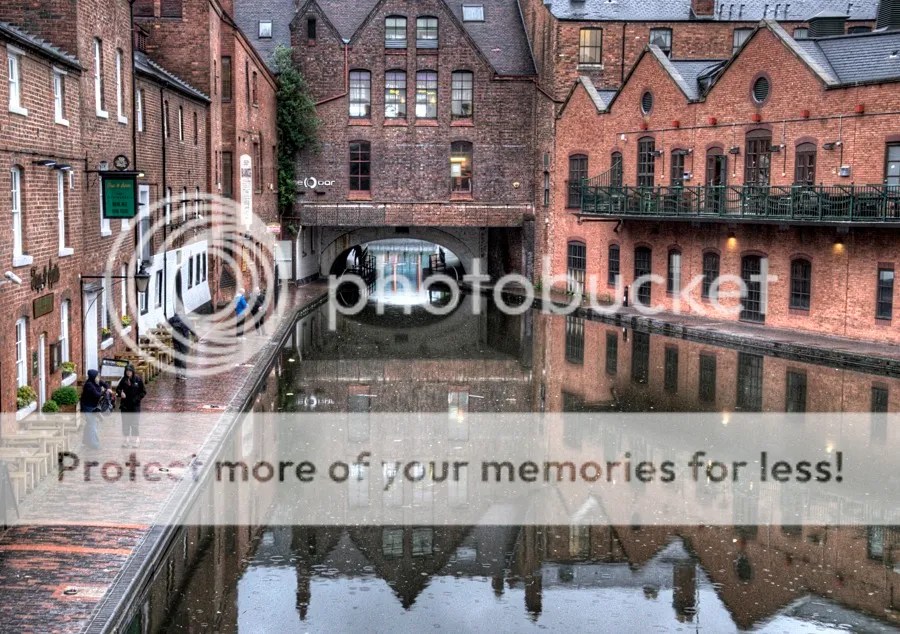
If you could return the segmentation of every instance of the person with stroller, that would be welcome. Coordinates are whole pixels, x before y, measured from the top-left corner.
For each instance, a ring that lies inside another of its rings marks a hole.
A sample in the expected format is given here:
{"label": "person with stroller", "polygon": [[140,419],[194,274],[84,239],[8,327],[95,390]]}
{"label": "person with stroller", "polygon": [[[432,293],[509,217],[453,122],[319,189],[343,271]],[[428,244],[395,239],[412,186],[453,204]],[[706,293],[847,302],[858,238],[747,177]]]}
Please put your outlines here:
{"label": "person with stroller", "polygon": [[88,379],[84,385],[80,399],[80,408],[86,419],[83,435],[83,441],[90,449],[98,449],[100,445],[98,426],[100,414],[111,411],[111,404],[114,398],[114,393],[109,384],[100,380],[99,370],[91,369],[88,373]]}

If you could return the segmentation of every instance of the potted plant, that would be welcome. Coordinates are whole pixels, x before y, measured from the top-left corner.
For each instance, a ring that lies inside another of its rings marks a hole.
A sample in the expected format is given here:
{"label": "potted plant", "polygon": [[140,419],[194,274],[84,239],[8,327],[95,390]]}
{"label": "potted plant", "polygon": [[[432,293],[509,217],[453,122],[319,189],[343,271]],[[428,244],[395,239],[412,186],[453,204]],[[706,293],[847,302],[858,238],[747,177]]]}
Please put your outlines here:
{"label": "potted plant", "polygon": [[126,314],[121,316],[121,324],[123,327],[127,327],[131,325],[132,323],[132,317]]}
{"label": "potted plant", "polygon": [[57,413],[60,411],[60,407],[54,400],[50,399],[45,402],[42,408],[42,413]]}
{"label": "potted plant", "polygon": [[29,406],[37,400],[37,395],[33,388],[27,385],[18,388],[17,393],[17,409],[21,410]]}
{"label": "potted plant", "polygon": [[71,375],[76,373],[77,365],[73,362],[69,361],[65,361],[60,364],[61,369],[63,378],[66,378]]}
{"label": "potted plant", "polygon": [[59,407],[59,410],[63,412],[74,412],[79,399],[77,389],[72,386],[65,386],[57,389],[52,393],[51,398]]}
{"label": "potted plant", "polygon": [[104,341],[112,337],[112,333],[111,329],[107,327],[103,327],[102,329],[101,327],[101,336]]}

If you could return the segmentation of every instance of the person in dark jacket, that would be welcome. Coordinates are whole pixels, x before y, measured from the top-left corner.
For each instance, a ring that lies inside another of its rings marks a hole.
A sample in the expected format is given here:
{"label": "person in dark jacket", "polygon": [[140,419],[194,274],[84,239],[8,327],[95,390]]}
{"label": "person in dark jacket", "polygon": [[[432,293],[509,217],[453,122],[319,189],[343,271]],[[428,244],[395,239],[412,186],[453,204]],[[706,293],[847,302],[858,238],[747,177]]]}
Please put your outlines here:
{"label": "person in dark jacket", "polygon": [[93,449],[98,449],[100,444],[97,426],[99,417],[98,413],[101,400],[114,394],[108,383],[101,381],[97,370],[88,370],[88,379],[84,385],[80,399],[80,408],[86,420],[83,436],[84,444]]}
{"label": "person in dark jacket", "polygon": [[126,368],[123,376],[116,389],[120,399],[120,410],[123,414],[122,419],[122,433],[125,438],[122,447],[139,447],[140,442],[138,425],[141,406],[141,401],[147,393],[142,378],[136,375],[134,367],[129,364]]}
{"label": "person in dark jacket", "polygon": [[175,365],[177,370],[177,374],[176,378],[180,380],[186,380],[185,370],[187,358],[190,348],[190,342],[198,336],[180,316],[176,313],[169,319],[169,323],[175,332],[173,338],[173,342],[175,350]]}
{"label": "person in dark jacket", "polygon": [[253,304],[251,310],[252,321],[253,321],[256,333],[265,335],[266,332],[264,324],[265,316],[265,312],[264,308],[266,300],[265,291],[261,290],[257,287],[255,291]]}

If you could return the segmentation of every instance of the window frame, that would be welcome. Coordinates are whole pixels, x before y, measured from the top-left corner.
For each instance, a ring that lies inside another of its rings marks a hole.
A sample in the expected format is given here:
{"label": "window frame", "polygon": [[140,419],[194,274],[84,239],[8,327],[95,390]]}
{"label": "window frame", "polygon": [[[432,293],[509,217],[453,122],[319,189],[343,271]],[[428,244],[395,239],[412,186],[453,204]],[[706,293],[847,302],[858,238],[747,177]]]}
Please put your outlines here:
{"label": "window frame", "polygon": [[673,247],[668,250],[667,257],[667,278],[666,285],[667,293],[676,294],[681,291],[682,261],[682,252],[679,248]]}
{"label": "window frame", "polygon": [[421,49],[435,49],[439,48],[439,19],[435,16],[425,15],[423,16],[418,16],[416,20],[416,48]]}
{"label": "window frame", "polygon": [[[384,26],[385,30],[384,41],[384,45],[386,49],[406,49],[408,46],[408,20],[406,16],[398,15],[390,15],[385,17]],[[398,37],[402,33],[402,38]],[[402,20],[402,27],[400,23]]]}
{"label": "window frame", "polygon": [[16,389],[28,385],[28,362],[27,358],[28,354],[27,342],[28,334],[28,322],[27,317],[22,316],[15,321],[16,353],[15,363],[16,373]]}
{"label": "window frame", "polygon": [[184,130],[184,116],[183,105],[178,105],[178,130],[179,142],[183,143],[185,139]]}
{"label": "window frame", "polygon": [[351,119],[366,120],[371,118],[371,89],[372,87],[371,72],[364,69],[354,69],[349,72],[349,91],[348,96],[349,110],[348,114]]}
{"label": "window frame", "polygon": [[135,91],[135,107],[136,111],[135,118],[136,131],[139,133],[144,133],[144,120],[143,97],[143,89],[141,87]]}
{"label": "window frame", "polygon": [[221,101],[224,103],[230,103],[233,99],[233,68],[231,56],[222,56],[220,62],[221,70],[220,87]]}
{"label": "window frame", "polygon": [[[472,142],[463,140],[451,141],[450,150],[451,176],[451,195],[464,195],[471,196],[474,192],[474,145]],[[453,164],[460,163],[460,176],[454,176],[454,171]]]}
{"label": "window frame", "polygon": [[66,116],[66,89],[65,80],[67,75],[66,71],[54,66],[52,67],[54,102],[54,123],[69,127],[70,123]]}
{"label": "window frame", "polygon": [[71,314],[71,300],[67,299],[63,299],[60,303],[60,335],[59,339],[60,359],[61,362],[67,362],[71,360],[70,332],[71,322],[70,316]]}
{"label": "window frame", "polygon": [[771,155],[772,133],[768,130],[763,129],[749,131],[745,137],[746,147],[744,165],[744,185],[767,187],[771,184]]}
{"label": "window frame", "polygon": [[[583,27],[579,31],[578,65],[582,66],[603,67],[603,29],[596,27]],[[593,41],[593,36],[599,35],[599,42]]]}
{"label": "window frame", "polygon": [[620,245],[616,243],[613,243],[608,246],[608,251],[607,268],[608,272],[607,279],[607,286],[614,287],[616,286],[621,275],[621,249]]}
{"label": "window frame", "polygon": [[649,44],[654,45],[654,34],[659,35],[668,35],[668,43],[666,47],[655,45],[666,55],[667,59],[672,57],[673,36],[673,32],[671,28],[661,27],[655,27],[649,29],[649,38],[648,40]]}
{"label": "window frame", "polygon": [[57,174],[57,212],[58,234],[58,257],[64,257],[74,254],[74,249],[68,246],[67,242],[66,209],[66,173],[60,170]]}
{"label": "window frame", "polygon": [[[484,6],[483,4],[462,4],[462,22],[485,22]],[[468,15],[466,14],[468,9]]]}
{"label": "window frame", "polygon": [[[896,282],[896,277],[895,270],[893,265],[879,264],[877,268],[876,287],[876,319],[882,321],[891,321],[893,316],[893,302],[894,289]],[[882,278],[882,272],[890,274],[890,279],[888,280]]]}
{"label": "window frame", "polygon": [[566,261],[567,283],[567,291],[574,293],[584,293],[586,278],[587,250],[586,243],[580,239],[571,239],[567,241]]}
{"label": "window frame", "polygon": [[815,143],[807,142],[796,145],[795,150],[795,167],[794,184],[802,186],[813,186],[815,181],[817,158],[817,147]]}
{"label": "window frame", "polygon": [[[272,39],[273,35],[273,20],[258,20],[258,39]],[[264,25],[268,25],[268,31],[266,35],[264,35]]]}
{"label": "window frame", "polygon": [[646,136],[639,139],[637,145],[637,187],[642,188],[651,188],[655,186],[655,165],[656,159],[655,150],[655,138],[650,136]]}
{"label": "window frame", "polygon": [[[721,258],[720,254],[714,251],[706,251],[702,257],[702,270],[703,280],[701,286],[701,298],[715,300],[718,298],[718,289],[715,280],[721,275]],[[714,276],[710,274],[714,272]],[[712,265],[713,260],[715,265]]]}
{"label": "window frame", "polygon": [[802,257],[792,258],[790,265],[790,279],[789,308],[793,310],[809,311],[811,307],[812,273],[812,265],[809,259]]}
{"label": "window frame", "polygon": [[9,99],[8,108],[10,112],[24,116],[28,116],[28,110],[22,105],[23,101],[22,86],[23,88],[22,67],[22,61],[25,56],[24,51],[11,46],[7,45],[7,54],[8,62],[7,66]]}
{"label": "window frame", "polygon": [[385,72],[385,94],[384,98],[385,108],[384,115],[385,119],[407,119],[407,75],[405,70],[399,69],[393,69]]}
{"label": "window frame", "polygon": [[13,244],[13,265],[14,267],[28,256],[25,248],[25,227],[23,198],[24,176],[24,169],[19,165],[13,165],[9,170],[11,182],[10,195],[10,207],[12,218]]}
{"label": "window frame", "polygon": [[[364,194],[371,194],[371,160],[372,156],[371,149],[371,142],[364,140],[358,140],[349,142],[348,188],[351,193]],[[354,174],[354,165],[358,165],[359,174]]]}
{"label": "window frame", "polygon": [[93,41],[94,55],[94,76],[95,106],[96,116],[105,119],[109,117],[108,111],[106,110],[105,93],[104,61],[103,52],[103,42],[101,38],[95,37]]}
{"label": "window frame", "polygon": [[580,152],[569,156],[568,161],[568,177],[566,181],[566,188],[567,192],[566,203],[566,208],[571,209],[580,208],[581,204],[581,188],[582,180],[588,178],[589,166],[589,156]]}
{"label": "window frame", "polygon": [[[455,120],[467,120],[474,118],[474,72],[467,70],[456,70],[451,73],[451,118]],[[466,104],[468,104],[468,113],[464,113]],[[468,94],[468,100],[465,99]]]}
{"label": "window frame", "polygon": [[[747,42],[754,30],[753,28],[738,27],[733,30],[732,39],[732,56]],[[744,36],[738,43],[739,34]]]}
{"label": "window frame", "polygon": [[123,83],[123,50],[117,47],[116,51],[115,64],[116,94],[117,116],[118,123],[123,124],[128,124],[128,119],[125,113],[125,95]]}
{"label": "window frame", "polygon": [[[438,72],[433,70],[423,69],[416,72],[416,94],[415,113],[417,119],[436,120],[438,116],[439,78]],[[430,105],[428,99],[432,94],[434,98],[434,103]],[[433,108],[433,115],[428,114],[430,108]],[[420,106],[424,107],[421,111],[425,114],[420,114]]]}

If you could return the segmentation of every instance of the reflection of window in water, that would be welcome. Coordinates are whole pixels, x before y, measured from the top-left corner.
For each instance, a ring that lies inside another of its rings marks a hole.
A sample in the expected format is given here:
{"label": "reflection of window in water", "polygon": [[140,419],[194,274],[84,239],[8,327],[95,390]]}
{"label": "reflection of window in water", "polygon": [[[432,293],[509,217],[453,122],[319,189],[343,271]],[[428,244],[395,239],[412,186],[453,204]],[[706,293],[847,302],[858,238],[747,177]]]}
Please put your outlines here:
{"label": "reflection of window in water", "polygon": [[404,532],[402,528],[384,528],[382,531],[382,552],[384,557],[397,558],[403,556],[403,544]]}
{"label": "reflection of window in water", "polygon": [[412,557],[430,556],[433,552],[433,528],[414,528],[412,532]]}
{"label": "reflection of window in water", "polygon": [[716,356],[708,354],[701,354],[699,358],[699,399],[701,402],[708,403],[714,402],[716,398]]}
{"label": "reflection of window in water", "polygon": [[735,562],[735,570],[739,579],[744,582],[748,582],[752,580],[753,576],[753,570],[750,561],[746,555],[741,554]]}
{"label": "reflection of window in water", "polygon": [[887,437],[887,418],[889,395],[888,389],[884,386],[872,386],[871,395],[871,409],[872,415],[871,420],[870,441],[877,443],[882,443],[886,441]]}
{"label": "reflection of window in water", "polygon": [[566,320],[565,357],[568,362],[576,364],[582,364],[584,360],[584,319],[569,315]]}
{"label": "reflection of window in water", "polygon": [[391,460],[385,460],[382,467],[382,473],[383,479],[381,485],[382,489],[383,503],[385,506],[392,507],[401,506],[403,502],[403,484],[402,477],[398,474],[397,461]]}
{"label": "reflection of window in water", "polygon": [[807,406],[807,376],[805,372],[795,371],[788,371],[786,374],[786,398],[785,411],[788,413],[799,413],[806,412]]}
{"label": "reflection of window in water", "polygon": [[649,334],[635,331],[633,335],[632,346],[632,370],[631,375],[632,381],[641,384],[648,384],[649,372],[650,338]]}
{"label": "reflection of window in water", "polygon": [[617,373],[618,349],[618,332],[607,332],[606,337],[606,358],[605,369],[607,374],[614,375]]}
{"label": "reflection of window in water", "polygon": [[[412,490],[412,503],[415,505],[431,504],[433,500],[433,481],[434,473],[430,464],[427,466],[420,464],[413,468],[408,470],[409,478],[413,481]],[[404,476],[407,474],[405,470]]]}
{"label": "reflection of window in water", "polygon": [[665,348],[664,371],[664,390],[671,393],[677,393],[678,389],[678,348],[670,345]]}
{"label": "reflection of window in water", "polygon": [[347,398],[347,410],[349,414],[347,430],[348,436],[348,440],[352,442],[358,442],[367,441],[369,438],[370,419],[369,415],[372,407],[371,396],[368,392],[370,386],[350,386],[350,393]]}
{"label": "reflection of window in water", "polygon": [[569,556],[583,558],[590,556],[590,527],[581,525],[576,526],[574,525],[569,527]]}
{"label": "reflection of window in water", "polygon": [[884,544],[885,532],[883,526],[867,526],[867,553],[869,558],[881,561],[884,559]]}
{"label": "reflection of window in water", "polygon": [[565,583],[570,583],[574,580],[575,576],[573,567],[569,565],[559,566],[558,573],[558,578],[560,582]]}
{"label": "reflection of window in water", "polygon": [[348,483],[349,492],[349,503],[351,508],[360,508],[369,506],[369,487],[368,468],[359,464],[350,464]]}
{"label": "reflection of window in water", "polygon": [[468,411],[469,393],[466,391],[450,391],[448,394],[448,439],[453,440],[468,440]]}

